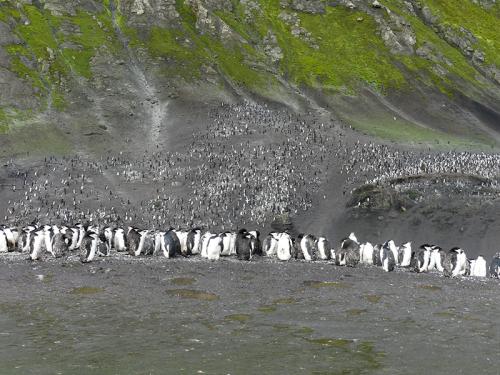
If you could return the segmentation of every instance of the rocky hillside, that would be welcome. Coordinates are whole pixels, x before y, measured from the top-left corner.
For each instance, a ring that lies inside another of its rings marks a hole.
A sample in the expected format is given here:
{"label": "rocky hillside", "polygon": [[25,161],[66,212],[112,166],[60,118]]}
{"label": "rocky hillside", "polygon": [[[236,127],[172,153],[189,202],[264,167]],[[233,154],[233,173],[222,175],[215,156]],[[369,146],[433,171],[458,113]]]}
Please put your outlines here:
{"label": "rocky hillside", "polygon": [[337,120],[367,134],[400,142],[453,147],[496,148],[500,143],[500,5],[493,0],[189,0],[0,0],[0,153],[4,156],[31,152],[63,154],[76,148],[83,153],[107,149],[110,144],[131,151],[139,145],[161,144],[165,139],[165,125],[181,107],[191,121],[189,108],[222,101],[233,102],[242,98],[284,104],[297,111],[314,110],[331,115]]}

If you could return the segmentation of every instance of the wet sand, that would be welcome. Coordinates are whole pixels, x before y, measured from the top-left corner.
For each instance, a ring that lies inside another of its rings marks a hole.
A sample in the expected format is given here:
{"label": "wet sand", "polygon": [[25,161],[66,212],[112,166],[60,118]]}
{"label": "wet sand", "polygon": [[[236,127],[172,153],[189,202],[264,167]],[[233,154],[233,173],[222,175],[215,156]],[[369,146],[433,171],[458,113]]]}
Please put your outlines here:
{"label": "wet sand", "polygon": [[297,261],[283,263],[261,258],[246,263],[227,258],[215,263],[200,259],[130,258],[124,255],[102,258],[89,265],[83,265],[73,258],[35,263],[24,261],[20,255],[8,254],[0,257],[0,348],[0,374],[176,374],[180,373],[233,374],[263,373],[268,374],[384,374],[461,373],[490,374],[498,372],[498,349],[500,329],[496,322],[500,313],[499,280],[465,278],[449,279],[436,274],[417,274],[401,270],[389,274],[372,267],[346,268],[323,262],[308,263]]}

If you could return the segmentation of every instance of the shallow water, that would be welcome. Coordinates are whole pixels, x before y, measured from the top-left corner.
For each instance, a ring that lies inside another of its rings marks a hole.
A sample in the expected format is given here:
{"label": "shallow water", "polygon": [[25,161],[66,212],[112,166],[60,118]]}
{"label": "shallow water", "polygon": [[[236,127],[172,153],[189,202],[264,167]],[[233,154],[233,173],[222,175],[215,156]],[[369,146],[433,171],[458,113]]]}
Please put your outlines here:
{"label": "shallow water", "polygon": [[447,279],[435,274],[425,275],[402,272],[387,274],[376,268],[343,268],[324,263],[289,262],[281,263],[265,260],[243,263],[231,260],[213,262],[179,259],[106,259],[84,266],[75,261],[49,261],[37,264],[2,257],[0,261],[0,374],[164,374],[168,373],[247,374],[346,374],[497,373],[500,360],[498,353],[500,329],[496,321],[500,315],[500,284],[495,280]]}

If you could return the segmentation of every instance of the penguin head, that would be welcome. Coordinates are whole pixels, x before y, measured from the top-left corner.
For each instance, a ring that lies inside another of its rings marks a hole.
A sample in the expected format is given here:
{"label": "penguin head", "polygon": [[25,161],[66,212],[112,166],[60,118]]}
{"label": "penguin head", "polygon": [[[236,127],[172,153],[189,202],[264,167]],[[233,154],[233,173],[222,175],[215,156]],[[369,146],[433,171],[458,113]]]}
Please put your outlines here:
{"label": "penguin head", "polygon": [[355,234],[353,233],[355,232],[351,232],[349,236],[347,237],[351,240],[359,244],[358,240]]}

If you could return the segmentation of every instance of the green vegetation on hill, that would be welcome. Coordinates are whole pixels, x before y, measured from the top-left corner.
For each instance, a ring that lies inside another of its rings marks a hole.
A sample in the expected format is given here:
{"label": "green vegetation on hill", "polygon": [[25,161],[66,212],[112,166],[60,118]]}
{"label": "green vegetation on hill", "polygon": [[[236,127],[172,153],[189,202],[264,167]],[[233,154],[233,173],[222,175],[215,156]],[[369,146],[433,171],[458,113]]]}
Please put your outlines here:
{"label": "green vegetation on hill", "polygon": [[[352,89],[362,83],[368,84],[378,89],[386,87],[401,87],[405,82],[403,75],[391,60],[388,49],[377,35],[375,22],[364,13],[337,7],[327,7],[326,14],[318,15],[303,13],[299,14],[300,23],[303,28],[312,34],[316,48],[308,44],[304,41],[292,35],[290,27],[279,18],[280,10],[277,2],[269,1],[262,1],[268,24],[277,35],[278,41],[284,52],[284,58],[281,64],[281,69],[297,83],[316,87]],[[357,21],[359,17],[363,18],[362,22]]]}
{"label": "green vegetation on hill", "polygon": [[[1,19],[5,21],[13,20],[16,24],[14,32],[22,41],[22,43],[9,45],[5,48],[11,57],[11,70],[21,77],[30,81],[33,87],[37,88],[43,104],[50,97],[52,106],[57,109],[64,108],[63,82],[73,76],[89,79],[92,75],[90,61],[100,48],[108,48],[112,52],[117,52],[117,46],[114,40],[110,20],[106,17],[106,13],[96,15],[80,10],[74,15],[54,16],[49,11],[41,9],[33,5],[24,5],[20,10],[11,5],[1,4],[0,11]],[[61,30],[72,30],[66,33]]]}
{"label": "green vegetation on hill", "polygon": [[477,39],[477,46],[485,52],[485,64],[495,64],[500,68],[500,3],[496,2],[492,3],[491,8],[487,9],[481,6],[476,2],[468,0],[425,0],[421,2],[428,6],[444,25],[450,27],[457,32],[461,33],[463,29],[470,31]]}
{"label": "green vegetation on hill", "polygon": [[[368,1],[351,10],[337,2],[322,1],[319,11],[299,11],[294,5],[283,6],[287,1],[273,0],[255,0],[222,2],[213,9],[213,2],[202,0],[176,0],[175,9],[180,17],[159,23],[151,7],[141,16],[129,13],[131,1],[93,2],[100,11],[90,12],[90,7],[76,6],[71,13],[51,13],[46,6],[50,1],[22,4],[0,0],[0,21],[10,25],[12,32],[20,41],[2,47],[9,56],[9,70],[27,82],[36,92],[39,104],[37,108],[12,109],[0,103],[0,132],[8,131],[8,125],[24,111],[36,113],[52,108],[63,112],[71,101],[67,93],[76,85],[92,85],[95,78],[95,56],[105,56],[109,60],[126,58],[127,52],[114,26],[114,20],[128,40],[128,45],[150,71],[180,83],[214,82],[222,88],[228,84],[240,91],[248,91],[270,98],[281,86],[313,89],[327,96],[341,95],[356,96],[365,88],[383,94],[390,92],[410,93],[417,88],[445,94],[452,99],[456,93],[498,93],[498,85],[489,73],[500,67],[500,4],[491,1],[489,9],[472,0],[425,0],[419,1],[381,0],[382,8],[373,8]],[[449,139],[446,133],[407,122],[386,122],[393,116],[387,113],[379,113],[377,117],[364,112],[350,118],[352,125],[368,133],[396,140],[411,138],[414,142],[439,139],[446,143]],[[460,38],[466,34],[475,37],[473,46],[484,53],[484,69],[480,69],[463,48],[452,43],[443,34],[443,30],[449,30]],[[394,52],[386,38],[396,38],[406,27],[415,43],[404,53]],[[432,25],[421,15],[426,6],[434,18]],[[409,10],[410,2],[416,12]],[[207,11],[199,13],[199,6]],[[287,2],[298,4],[300,0]],[[400,21],[394,22],[394,14]]]}

